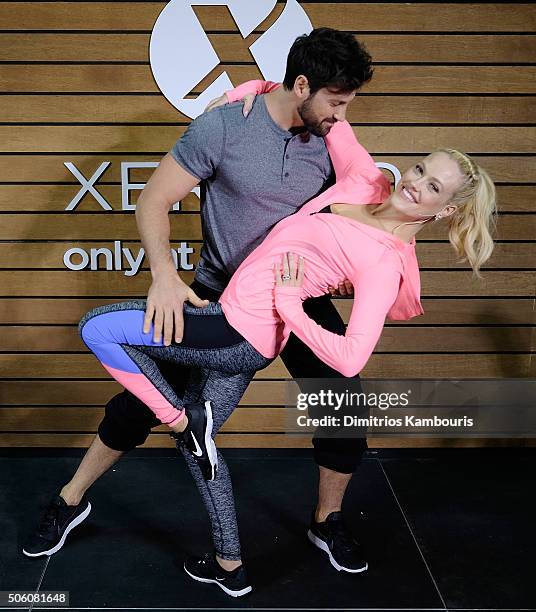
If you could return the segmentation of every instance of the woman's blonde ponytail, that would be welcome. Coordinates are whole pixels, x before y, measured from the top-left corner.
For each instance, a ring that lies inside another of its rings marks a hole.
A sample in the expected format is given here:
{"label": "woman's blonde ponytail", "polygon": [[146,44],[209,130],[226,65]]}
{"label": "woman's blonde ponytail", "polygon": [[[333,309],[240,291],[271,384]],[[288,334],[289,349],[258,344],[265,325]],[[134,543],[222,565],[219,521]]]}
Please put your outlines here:
{"label": "woman's blonde ponytail", "polygon": [[449,217],[449,240],[462,261],[468,261],[476,275],[480,277],[480,268],[490,257],[493,251],[494,244],[492,235],[495,229],[497,208],[495,186],[488,173],[474,162],[469,156],[455,149],[439,149],[448,154],[458,165],[462,172],[468,178],[449,203],[457,206],[457,211]]}

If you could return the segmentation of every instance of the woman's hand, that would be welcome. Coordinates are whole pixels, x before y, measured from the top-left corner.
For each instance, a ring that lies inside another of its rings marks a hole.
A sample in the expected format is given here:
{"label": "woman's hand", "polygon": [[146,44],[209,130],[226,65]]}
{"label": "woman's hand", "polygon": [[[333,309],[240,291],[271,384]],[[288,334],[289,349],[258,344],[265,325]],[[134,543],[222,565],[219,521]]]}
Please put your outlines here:
{"label": "woman's hand", "polygon": [[303,285],[304,271],[304,258],[288,251],[287,253],[282,255],[281,263],[278,270],[277,264],[274,264],[274,269],[276,284],[277,286],[290,287],[300,287]]}
{"label": "woman's hand", "polygon": [[354,291],[352,283],[347,279],[340,282],[337,288],[332,286],[328,287],[328,292],[334,297],[344,297],[353,295]]}
{"label": "woman's hand", "polygon": [[229,103],[229,101],[226,94],[224,92],[224,94],[210,101],[209,103],[204,110],[204,112],[207,112],[212,110],[220,106],[222,106]]}
{"label": "woman's hand", "polygon": [[[223,95],[218,97],[214,99],[209,103],[205,109],[205,113],[219,107],[228,104],[229,100],[225,92]],[[255,94],[247,94],[242,98],[243,104],[243,113],[244,117],[247,117],[253,105],[254,100],[256,96]]]}

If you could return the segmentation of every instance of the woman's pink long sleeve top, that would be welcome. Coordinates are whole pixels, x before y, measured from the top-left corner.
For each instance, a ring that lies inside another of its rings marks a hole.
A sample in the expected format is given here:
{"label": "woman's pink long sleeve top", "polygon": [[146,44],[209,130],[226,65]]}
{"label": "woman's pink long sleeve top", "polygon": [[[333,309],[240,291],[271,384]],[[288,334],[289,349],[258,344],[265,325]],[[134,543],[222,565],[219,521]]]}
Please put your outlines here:
{"label": "woman's pink long sleeve top", "polygon": [[[420,277],[415,251],[415,239],[410,244],[384,231],[344,216],[318,212],[327,205],[334,203],[369,204],[383,202],[390,193],[389,183],[367,152],[357,141],[350,125],[345,121],[336,123],[325,138],[336,176],[336,183],[297,212],[279,222],[257,248],[242,262],[219,300],[227,319],[260,353],[269,358],[280,354],[292,332],[311,348],[318,357],[345,376],[354,376],[365,366],[381,334],[386,316],[393,320],[406,320],[423,313],[420,298]],[[350,280],[354,287],[354,302],[346,333],[342,336],[325,330],[306,315],[302,306],[303,300],[328,293],[328,286],[336,286],[344,279]],[[288,251],[304,256],[304,281],[301,287],[275,286],[274,265],[279,269],[281,256]],[[280,85],[261,81],[247,82],[226,95],[232,100],[239,100],[247,93],[266,93]]]}

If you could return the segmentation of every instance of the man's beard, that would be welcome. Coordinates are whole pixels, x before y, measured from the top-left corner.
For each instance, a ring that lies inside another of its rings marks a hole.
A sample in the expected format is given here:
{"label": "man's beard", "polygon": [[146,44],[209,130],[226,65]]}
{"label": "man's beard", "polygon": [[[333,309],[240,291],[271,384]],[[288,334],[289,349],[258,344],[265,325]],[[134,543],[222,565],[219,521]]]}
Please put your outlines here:
{"label": "man's beard", "polygon": [[318,116],[312,111],[312,105],[314,94],[309,96],[297,110],[302,120],[307,131],[316,136],[323,137],[327,135],[333,125],[333,122],[327,121],[319,121]]}

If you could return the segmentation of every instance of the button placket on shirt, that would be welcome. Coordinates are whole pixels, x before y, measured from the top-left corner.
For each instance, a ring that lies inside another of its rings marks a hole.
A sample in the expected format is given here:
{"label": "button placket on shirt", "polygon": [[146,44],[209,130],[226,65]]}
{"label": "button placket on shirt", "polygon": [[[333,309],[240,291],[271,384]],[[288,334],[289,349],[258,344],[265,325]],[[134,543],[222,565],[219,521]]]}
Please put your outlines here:
{"label": "button placket on shirt", "polygon": [[289,149],[294,137],[288,137],[284,139],[285,145],[283,157],[282,174],[281,178],[282,182],[290,177],[290,173],[288,169],[289,164],[287,163],[290,157]]}

